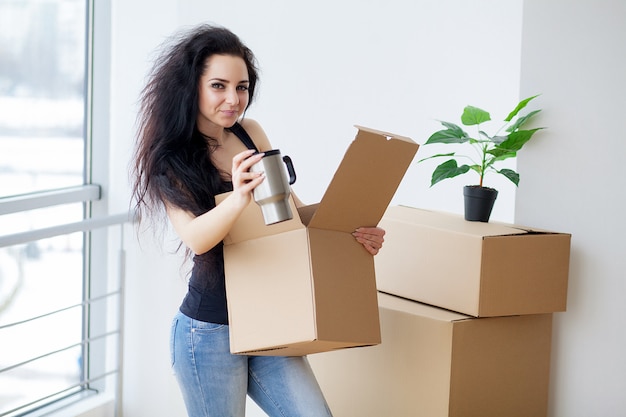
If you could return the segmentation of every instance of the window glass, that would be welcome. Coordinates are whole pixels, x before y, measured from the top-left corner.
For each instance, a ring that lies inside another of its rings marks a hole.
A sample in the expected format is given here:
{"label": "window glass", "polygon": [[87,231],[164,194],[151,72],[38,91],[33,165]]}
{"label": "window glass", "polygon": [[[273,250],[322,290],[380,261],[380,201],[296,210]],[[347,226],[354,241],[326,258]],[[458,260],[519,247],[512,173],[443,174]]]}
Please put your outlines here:
{"label": "window glass", "polygon": [[85,37],[86,9],[84,0],[0,0],[0,197],[83,184],[84,163],[85,67]]}

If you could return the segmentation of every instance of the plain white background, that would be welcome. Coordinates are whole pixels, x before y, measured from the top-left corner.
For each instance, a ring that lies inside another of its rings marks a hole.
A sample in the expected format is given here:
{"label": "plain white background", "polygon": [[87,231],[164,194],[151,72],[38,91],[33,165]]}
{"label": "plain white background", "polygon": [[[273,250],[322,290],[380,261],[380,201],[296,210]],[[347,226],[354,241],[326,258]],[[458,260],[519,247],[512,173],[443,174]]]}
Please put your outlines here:
{"label": "plain white background", "polygon": [[[174,31],[201,22],[214,22],[233,29],[257,53],[262,74],[259,99],[248,115],[262,123],[275,146],[293,158],[299,177],[294,189],[307,204],[319,201],[358,124],[407,136],[422,144],[439,126],[435,119],[455,121],[467,103],[484,108],[501,121],[521,97],[542,93],[535,106],[544,109],[539,123],[550,128],[520,154],[517,164],[521,177],[520,188],[494,177],[489,182],[501,191],[492,219],[573,233],[568,312],[555,314],[550,406],[550,417],[625,416],[626,363],[623,359],[626,337],[622,319],[625,314],[625,246],[622,239],[626,228],[622,215],[626,201],[621,170],[626,145],[622,125],[626,93],[624,46],[626,7],[620,0],[539,1],[453,0],[320,1],[311,3],[280,1],[112,0],[110,130],[111,190],[106,190],[112,212],[128,209],[128,163],[133,142],[137,98],[156,46]],[[173,236],[167,235],[156,244],[151,233],[142,236],[140,244],[132,232],[126,237],[128,253],[124,402],[124,415],[183,416],[180,394],[170,373],[168,353],[169,323],[184,292],[184,273]],[[428,188],[432,165],[412,164],[392,203],[461,213],[460,187],[475,180],[466,177]],[[422,146],[416,160],[435,151]],[[249,416],[264,415],[251,404]]]}

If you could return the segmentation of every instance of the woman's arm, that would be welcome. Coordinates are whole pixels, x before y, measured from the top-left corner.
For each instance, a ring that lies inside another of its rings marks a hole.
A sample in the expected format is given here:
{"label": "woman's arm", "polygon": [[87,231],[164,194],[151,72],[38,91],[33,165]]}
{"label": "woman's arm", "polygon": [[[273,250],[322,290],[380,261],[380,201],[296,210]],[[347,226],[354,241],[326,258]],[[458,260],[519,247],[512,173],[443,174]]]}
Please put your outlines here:
{"label": "woman's arm", "polygon": [[252,119],[242,119],[241,124],[250,136],[261,153],[255,155],[253,150],[247,150],[236,155],[232,161],[232,175],[233,191],[226,199],[213,209],[197,217],[189,212],[170,205],[166,205],[167,214],[176,232],[185,245],[195,254],[201,254],[207,252],[225,238],[243,210],[250,203],[253,189],[262,182],[265,177],[263,173],[250,173],[249,168],[263,157],[263,152],[272,149],[269,139],[258,122]]}
{"label": "woman's arm", "polygon": [[[250,202],[253,189],[263,181],[264,177],[261,173],[248,173],[249,168],[261,159],[263,154],[252,155],[253,151],[248,150],[237,155],[233,159],[232,171],[233,191],[223,202],[213,209],[197,217],[187,211],[171,206],[166,207],[168,216],[176,232],[186,246],[196,254],[201,254],[207,252],[225,238],[243,210]],[[360,227],[353,234],[356,240],[372,255],[376,255],[383,245],[385,231],[378,227]],[[272,149],[269,139],[259,124],[251,119],[244,119],[241,123],[253,140],[258,149],[262,152]],[[293,198],[298,208],[304,205],[292,191]]]}
{"label": "woman's arm", "polygon": [[201,254],[208,251],[224,239],[241,213],[251,200],[252,190],[264,180],[264,174],[248,172],[250,166],[262,159],[263,153],[253,155],[254,150],[248,150],[238,154],[233,158],[232,167],[232,174],[233,192],[221,203],[216,207],[197,217],[189,212],[170,205],[166,205],[167,214],[176,232],[185,245],[195,254]]}

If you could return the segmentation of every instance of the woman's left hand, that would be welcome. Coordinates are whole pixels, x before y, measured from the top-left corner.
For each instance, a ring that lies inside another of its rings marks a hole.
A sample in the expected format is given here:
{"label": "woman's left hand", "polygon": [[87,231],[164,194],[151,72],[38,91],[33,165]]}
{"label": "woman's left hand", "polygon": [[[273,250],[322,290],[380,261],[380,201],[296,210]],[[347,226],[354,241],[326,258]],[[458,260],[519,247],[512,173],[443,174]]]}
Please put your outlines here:
{"label": "woman's left hand", "polygon": [[382,247],[384,240],[385,230],[379,227],[359,227],[352,234],[358,242],[362,244],[365,249],[373,255],[376,255]]}

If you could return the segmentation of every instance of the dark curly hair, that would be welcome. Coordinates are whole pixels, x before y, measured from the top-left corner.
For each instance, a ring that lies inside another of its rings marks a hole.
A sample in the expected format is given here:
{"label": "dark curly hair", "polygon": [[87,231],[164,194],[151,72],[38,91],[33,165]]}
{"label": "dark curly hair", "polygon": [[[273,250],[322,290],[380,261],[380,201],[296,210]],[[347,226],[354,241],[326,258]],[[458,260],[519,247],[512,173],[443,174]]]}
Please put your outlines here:
{"label": "dark curly hair", "polygon": [[196,121],[198,110],[198,84],[209,57],[216,54],[237,56],[243,59],[247,67],[249,82],[249,106],[253,101],[258,79],[258,72],[256,60],[252,52],[236,35],[226,28],[203,24],[172,37],[162,45],[140,96],[137,141],[132,168],[132,194],[138,219],[161,211],[164,203],[187,210],[197,216],[215,207],[214,195],[226,191],[218,171],[212,163],[209,156],[214,140],[204,136],[197,130]]}

